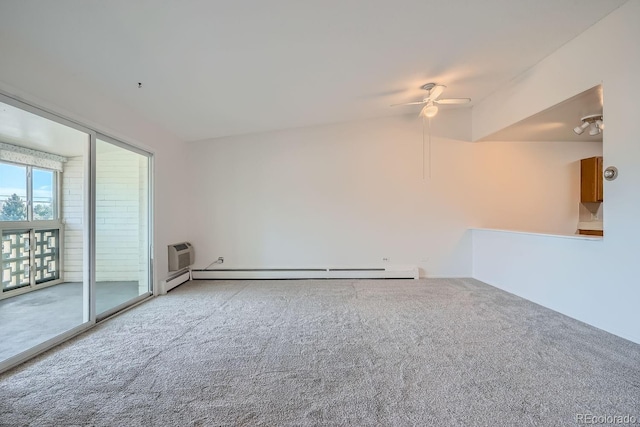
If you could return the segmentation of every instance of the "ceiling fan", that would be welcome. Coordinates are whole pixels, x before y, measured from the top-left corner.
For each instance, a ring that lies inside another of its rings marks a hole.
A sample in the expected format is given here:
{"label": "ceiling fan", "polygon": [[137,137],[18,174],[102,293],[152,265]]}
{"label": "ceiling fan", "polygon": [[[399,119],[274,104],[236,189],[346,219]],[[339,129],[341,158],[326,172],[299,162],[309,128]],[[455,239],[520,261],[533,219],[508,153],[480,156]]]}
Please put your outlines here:
{"label": "ceiling fan", "polygon": [[391,106],[418,105],[425,105],[420,112],[419,116],[424,116],[428,118],[434,117],[438,111],[438,105],[450,105],[465,104],[470,102],[471,98],[439,98],[446,86],[434,83],[428,83],[420,87],[428,92],[427,96],[421,101],[398,104],[394,104]]}

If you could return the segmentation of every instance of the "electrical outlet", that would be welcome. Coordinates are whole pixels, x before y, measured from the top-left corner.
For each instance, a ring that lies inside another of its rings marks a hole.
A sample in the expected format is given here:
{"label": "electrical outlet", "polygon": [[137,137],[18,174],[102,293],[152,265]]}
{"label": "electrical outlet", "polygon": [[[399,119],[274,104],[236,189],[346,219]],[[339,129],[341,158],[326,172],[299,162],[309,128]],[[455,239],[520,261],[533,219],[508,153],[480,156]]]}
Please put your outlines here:
{"label": "electrical outlet", "polygon": [[221,264],[224,263],[224,257],[218,257],[218,260]]}
{"label": "electrical outlet", "polygon": [[390,260],[390,258],[386,257],[382,258],[382,261],[385,262],[389,262]]}

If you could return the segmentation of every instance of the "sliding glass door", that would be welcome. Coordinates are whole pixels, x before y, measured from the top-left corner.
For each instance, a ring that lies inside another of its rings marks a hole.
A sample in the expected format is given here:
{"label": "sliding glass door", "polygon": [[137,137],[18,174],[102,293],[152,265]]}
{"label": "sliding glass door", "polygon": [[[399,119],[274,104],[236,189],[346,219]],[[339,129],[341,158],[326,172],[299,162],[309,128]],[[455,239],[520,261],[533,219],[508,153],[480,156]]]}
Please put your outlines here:
{"label": "sliding glass door", "polygon": [[152,154],[110,138],[81,125],[0,94],[0,244],[2,260],[0,266],[0,372],[63,341],[116,312],[152,294],[151,180]]}
{"label": "sliding glass door", "polygon": [[89,158],[91,139],[90,132],[63,120],[59,121],[9,103],[0,101],[0,230],[1,242],[0,337],[0,366],[44,348],[60,337],[71,334],[91,322],[89,311],[90,302],[89,263],[89,188],[86,184],[89,179]]}
{"label": "sliding glass door", "polygon": [[96,309],[99,318],[141,297],[147,296],[150,292],[149,235],[149,156],[143,152],[124,147],[103,137],[98,137],[96,145]]}

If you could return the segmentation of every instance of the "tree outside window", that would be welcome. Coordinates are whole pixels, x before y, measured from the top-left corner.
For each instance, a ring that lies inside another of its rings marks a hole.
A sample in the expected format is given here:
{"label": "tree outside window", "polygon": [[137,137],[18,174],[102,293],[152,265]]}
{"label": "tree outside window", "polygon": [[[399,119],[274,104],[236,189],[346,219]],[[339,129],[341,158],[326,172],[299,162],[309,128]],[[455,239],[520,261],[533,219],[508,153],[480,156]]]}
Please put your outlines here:
{"label": "tree outside window", "polygon": [[50,205],[40,204],[36,204],[34,207],[34,219],[37,220],[48,220],[52,219],[53,215],[52,209],[51,209]]}
{"label": "tree outside window", "polygon": [[26,203],[15,193],[2,203],[2,208],[0,211],[0,220],[7,221],[23,221],[27,219],[27,210]]}
{"label": "tree outside window", "polygon": [[0,162],[0,221],[51,221],[56,219],[57,215],[55,211],[57,174],[55,171],[27,165],[27,166],[4,162]]}

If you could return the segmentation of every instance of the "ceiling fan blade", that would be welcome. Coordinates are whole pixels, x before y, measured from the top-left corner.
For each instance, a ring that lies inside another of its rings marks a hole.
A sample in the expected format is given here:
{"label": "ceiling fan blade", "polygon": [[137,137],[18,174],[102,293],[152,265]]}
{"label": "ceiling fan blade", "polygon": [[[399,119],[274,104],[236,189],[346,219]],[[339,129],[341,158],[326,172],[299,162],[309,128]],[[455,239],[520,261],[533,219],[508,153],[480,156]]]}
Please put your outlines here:
{"label": "ceiling fan blade", "polygon": [[393,104],[391,105],[392,107],[397,106],[417,105],[423,104],[426,102],[424,101],[418,101],[416,102],[403,103],[397,104]]}
{"label": "ceiling fan blade", "polygon": [[432,100],[436,100],[442,93],[446,87],[443,85],[435,85],[430,91],[428,97],[428,99]]}
{"label": "ceiling fan blade", "polygon": [[472,100],[469,98],[444,98],[446,99],[441,99],[433,101],[439,104],[465,104],[470,102]]}

